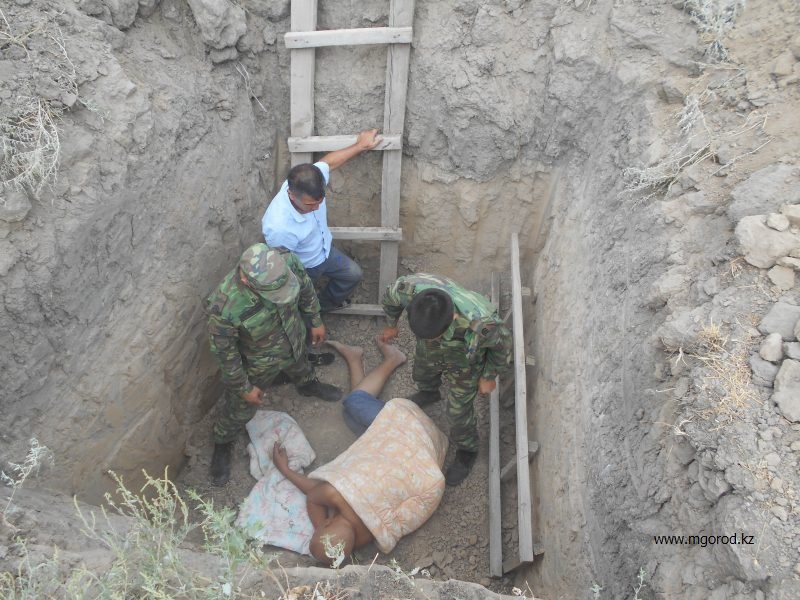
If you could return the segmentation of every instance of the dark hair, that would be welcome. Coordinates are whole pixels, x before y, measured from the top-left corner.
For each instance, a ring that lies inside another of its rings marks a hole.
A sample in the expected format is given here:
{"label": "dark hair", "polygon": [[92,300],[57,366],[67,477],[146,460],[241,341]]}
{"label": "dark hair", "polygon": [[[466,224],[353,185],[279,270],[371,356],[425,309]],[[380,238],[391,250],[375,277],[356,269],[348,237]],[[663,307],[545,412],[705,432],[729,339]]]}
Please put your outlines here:
{"label": "dark hair", "polygon": [[320,202],[325,196],[325,180],[323,175],[319,168],[312,164],[307,163],[294,166],[290,171],[287,178],[288,184],[288,188],[295,194],[307,195]]}
{"label": "dark hair", "polygon": [[450,296],[443,290],[433,288],[424,290],[416,295],[408,306],[407,310],[409,325],[412,331],[419,339],[433,339],[442,335],[453,321],[454,305]]}

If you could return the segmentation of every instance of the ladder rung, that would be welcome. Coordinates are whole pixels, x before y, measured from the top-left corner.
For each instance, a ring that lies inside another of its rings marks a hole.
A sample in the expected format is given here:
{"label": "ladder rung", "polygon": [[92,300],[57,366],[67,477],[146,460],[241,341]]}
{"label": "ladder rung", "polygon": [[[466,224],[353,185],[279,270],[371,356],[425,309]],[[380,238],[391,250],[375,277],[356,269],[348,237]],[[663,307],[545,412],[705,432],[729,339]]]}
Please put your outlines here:
{"label": "ladder rung", "polygon": [[330,227],[333,237],[339,240],[363,240],[367,241],[371,240],[378,241],[402,241],[402,229],[398,228],[380,227]]}
{"label": "ladder rung", "polygon": [[[302,152],[329,152],[345,148],[354,144],[357,139],[357,135],[337,135],[331,136],[289,137],[288,142],[289,151],[293,153]],[[379,143],[373,150],[402,150],[402,135],[381,135],[382,139]]]}
{"label": "ladder rung", "polygon": [[357,315],[380,316],[385,315],[381,304],[351,304],[349,307],[325,314],[342,315]]}
{"label": "ladder rung", "polygon": [[285,46],[290,49],[350,45],[385,44],[412,43],[412,27],[378,27],[376,28],[365,28],[311,31],[303,32],[289,32],[285,34]]}

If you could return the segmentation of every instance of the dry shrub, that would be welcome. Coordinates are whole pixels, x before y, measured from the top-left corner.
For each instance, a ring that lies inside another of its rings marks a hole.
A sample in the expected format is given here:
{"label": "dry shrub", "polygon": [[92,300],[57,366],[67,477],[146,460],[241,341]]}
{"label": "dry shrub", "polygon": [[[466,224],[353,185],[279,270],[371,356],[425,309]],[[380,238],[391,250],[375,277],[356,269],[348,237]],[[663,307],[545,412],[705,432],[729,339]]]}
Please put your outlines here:
{"label": "dry shrub", "polygon": [[[716,92],[707,88],[698,93],[690,93],[685,97],[683,106],[673,117],[676,124],[676,138],[664,156],[654,163],[645,167],[629,167],[624,170],[625,190],[629,193],[646,192],[644,200],[668,191],[684,172],[693,166],[715,158],[721,146],[729,144],[748,133],[765,134],[765,126],[769,115],[755,111],[749,114],[741,125],[728,131],[716,130],[709,126],[705,114],[707,106],[718,97]],[[765,141],[753,149],[734,156],[728,163],[718,168],[714,174],[725,168],[730,169],[738,160],[757,152],[773,139],[768,137]],[[737,78],[741,73],[737,72],[730,80]]]}
{"label": "dry shrub", "polygon": [[684,0],[682,4],[684,11],[688,13],[700,32],[707,45],[705,52],[710,59],[717,61],[727,60],[728,52],[723,42],[725,36],[745,7],[746,0]]}
{"label": "dry shrub", "polygon": [[[58,119],[67,109],[66,103],[83,102],[78,93],[76,68],[68,54],[63,34],[57,23],[58,13],[52,13],[45,10],[20,13],[15,23],[11,22],[0,9],[0,48],[14,48],[25,55],[17,61],[25,67],[19,71],[25,76],[17,79],[11,100],[0,105],[0,188],[17,189],[38,198],[45,187],[53,183],[58,173],[60,150]],[[48,97],[43,97],[37,90],[41,88],[50,90]]]}
{"label": "dry shrub", "polygon": [[56,124],[56,115],[48,103],[39,98],[28,97],[23,99],[24,105],[17,113],[0,121],[0,182],[4,186],[30,192],[34,197],[38,197],[44,187],[57,176],[60,152],[59,133]]}

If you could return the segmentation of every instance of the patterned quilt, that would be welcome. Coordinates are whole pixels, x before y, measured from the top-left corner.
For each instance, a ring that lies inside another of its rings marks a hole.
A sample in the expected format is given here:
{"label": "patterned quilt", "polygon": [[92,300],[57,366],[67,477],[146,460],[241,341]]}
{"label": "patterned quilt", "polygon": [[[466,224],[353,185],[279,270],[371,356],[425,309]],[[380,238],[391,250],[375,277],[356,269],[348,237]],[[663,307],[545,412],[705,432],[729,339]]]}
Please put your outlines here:
{"label": "patterned quilt", "polygon": [[447,438],[414,402],[404,399],[393,399],[387,403],[365,433],[336,459],[312,472],[310,477],[327,481],[337,489],[351,506],[374,536],[378,547],[384,553],[389,553],[403,536],[419,528],[434,513],[442,498],[445,486],[442,468],[447,448]]}

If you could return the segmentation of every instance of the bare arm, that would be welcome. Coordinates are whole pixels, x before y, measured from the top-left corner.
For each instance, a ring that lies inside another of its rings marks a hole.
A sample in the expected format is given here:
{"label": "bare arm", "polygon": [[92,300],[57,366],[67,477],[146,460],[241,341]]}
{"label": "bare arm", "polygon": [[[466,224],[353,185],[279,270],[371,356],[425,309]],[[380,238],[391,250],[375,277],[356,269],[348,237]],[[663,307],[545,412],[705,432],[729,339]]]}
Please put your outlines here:
{"label": "bare arm", "polygon": [[273,461],[277,469],[304,494],[308,495],[313,488],[324,482],[320,480],[312,479],[300,473],[293,471],[288,465],[288,456],[285,449],[278,440],[273,447]]}
{"label": "bare arm", "polygon": [[310,478],[300,473],[291,470],[288,465],[288,456],[285,449],[281,446],[280,442],[275,442],[273,449],[273,461],[276,467],[284,476],[302,492],[307,496],[307,509],[310,520],[315,528],[319,527],[328,519],[328,514],[327,505],[321,503],[317,500],[312,500],[311,495],[312,491],[326,485],[323,481]]}
{"label": "bare arm", "polygon": [[334,170],[349,161],[349,160],[365,151],[371,150],[377,146],[382,141],[381,137],[377,135],[378,129],[372,129],[363,131],[358,134],[356,142],[352,145],[342,149],[331,152],[322,157],[320,161],[329,164],[330,170]]}

